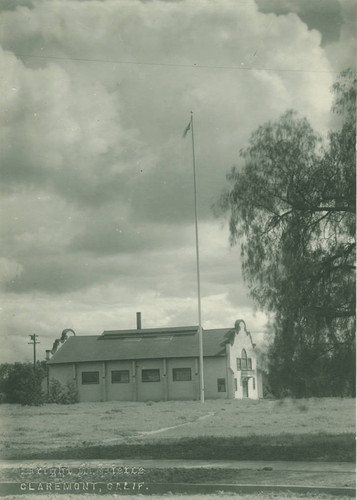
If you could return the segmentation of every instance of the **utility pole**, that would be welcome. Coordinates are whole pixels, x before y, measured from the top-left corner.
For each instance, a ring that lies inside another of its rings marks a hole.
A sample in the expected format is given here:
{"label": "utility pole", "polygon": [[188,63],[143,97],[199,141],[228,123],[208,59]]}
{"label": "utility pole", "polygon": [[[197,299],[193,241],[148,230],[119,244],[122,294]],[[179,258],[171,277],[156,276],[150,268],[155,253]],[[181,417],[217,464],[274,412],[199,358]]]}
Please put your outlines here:
{"label": "utility pole", "polygon": [[33,334],[28,336],[33,340],[27,344],[33,344],[33,350],[34,362],[33,360],[34,366],[34,370],[36,370],[36,345],[40,343],[35,339],[39,336],[37,334]]}

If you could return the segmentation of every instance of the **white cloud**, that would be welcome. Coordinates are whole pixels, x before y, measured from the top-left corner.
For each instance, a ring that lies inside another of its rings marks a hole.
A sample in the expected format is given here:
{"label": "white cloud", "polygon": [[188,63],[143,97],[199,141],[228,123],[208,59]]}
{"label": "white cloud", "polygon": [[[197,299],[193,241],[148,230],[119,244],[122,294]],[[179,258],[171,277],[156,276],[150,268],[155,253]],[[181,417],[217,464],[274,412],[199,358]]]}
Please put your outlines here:
{"label": "white cloud", "polygon": [[6,331],[20,340],[25,325],[48,339],[67,326],[92,335],[108,328],[130,327],[137,309],[142,309],[145,327],[197,323],[191,149],[190,138],[180,139],[191,109],[194,110],[202,272],[203,310],[206,326],[229,326],[239,315],[245,318],[250,329],[261,330],[265,316],[255,312],[240,273],[239,249],[228,252],[228,229],[214,221],[211,208],[224,186],[226,170],[239,161],[239,152],[256,126],[280,116],[287,108],[297,108],[319,129],[326,130],[330,105],[331,67],[317,31],[309,31],[296,14],[281,16],[259,13],[253,0],[244,2],[193,1],[175,2],[59,1],[35,2],[31,9],[24,7],[1,12],[2,88],[0,103],[6,111],[0,119],[3,179],[6,191],[2,204],[6,224],[3,247],[9,260]]}

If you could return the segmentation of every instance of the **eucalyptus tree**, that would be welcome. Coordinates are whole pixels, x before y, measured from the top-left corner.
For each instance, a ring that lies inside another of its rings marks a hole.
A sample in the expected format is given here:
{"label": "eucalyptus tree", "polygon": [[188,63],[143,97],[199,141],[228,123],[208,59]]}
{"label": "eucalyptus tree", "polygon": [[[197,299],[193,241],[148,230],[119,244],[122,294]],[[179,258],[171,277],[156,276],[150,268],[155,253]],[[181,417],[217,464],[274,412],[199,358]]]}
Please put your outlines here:
{"label": "eucalyptus tree", "polygon": [[335,96],[333,108],[335,127],[325,139],[314,131],[308,121],[293,111],[287,111],[279,120],[261,125],[251,136],[248,146],[241,151],[243,166],[233,168],[227,175],[229,186],[220,199],[220,207],[229,214],[230,239],[232,246],[240,242],[243,274],[252,296],[261,307],[273,313],[274,340],[270,349],[270,380],[276,395],[290,393],[299,396],[311,395],[350,394],[354,392],[355,312],[355,192],[356,76],[350,69],[340,74],[332,89]]}

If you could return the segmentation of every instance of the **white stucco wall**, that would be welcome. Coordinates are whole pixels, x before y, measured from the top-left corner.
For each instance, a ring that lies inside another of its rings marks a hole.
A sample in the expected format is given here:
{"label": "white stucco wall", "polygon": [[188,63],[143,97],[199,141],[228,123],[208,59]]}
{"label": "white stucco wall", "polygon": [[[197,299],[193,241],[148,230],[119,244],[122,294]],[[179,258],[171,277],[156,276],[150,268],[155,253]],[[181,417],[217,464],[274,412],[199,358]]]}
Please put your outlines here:
{"label": "white stucco wall", "polygon": [[[49,373],[49,380],[55,379],[64,384],[70,381],[75,381],[77,388],[80,402],[104,401],[106,399],[105,388],[105,381],[103,378],[104,371],[102,362],[90,362],[86,363],[81,363],[73,364],[75,363],[48,365]],[[98,371],[99,373],[99,384],[87,384],[89,385],[82,384],[82,373],[87,371],[91,371],[89,372]]]}
{"label": "white stucco wall", "polygon": [[[221,357],[204,357],[204,380],[205,398],[210,399],[228,399],[227,372],[226,356]],[[223,392],[218,392],[218,379],[225,379],[226,386],[226,390]]]}
{"label": "white stucco wall", "polygon": [[60,364],[58,365],[49,365],[49,380],[53,379],[57,380],[63,384],[65,384],[70,381],[74,381],[73,365],[71,364]]}
{"label": "white stucco wall", "polygon": [[[175,359],[168,359],[166,364],[167,368],[167,400],[195,400],[199,399],[199,380],[198,359],[192,358],[177,358]],[[173,368],[191,368],[191,381],[173,381]]]}
{"label": "white stucco wall", "polygon": [[[136,360],[135,363],[136,368],[137,398],[138,401],[161,401],[165,399],[164,386],[165,382],[163,374],[164,374],[164,365],[163,360],[159,359],[153,359],[151,360]],[[160,373],[160,380],[157,382],[142,382],[142,370],[146,370],[148,369],[158,369]]]}
{"label": "white stucco wall", "polygon": [[[79,401],[82,402],[106,401],[105,390],[105,384],[103,364],[102,362],[88,362],[86,363],[76,363],[77,382],[77,386],[79,395]],[[92,372],[97,370],[99,373],[99,384],[82,384],[82,372]]]}
{"label": "white stucco wall", "polygon": [[[240,399],[244,397],[243,392],[243,378],[247,376],[249,377],[248,382],[248,397],[252,399],[259,399],[259,382],[257,374],[257,361],[255,351],[250,337],[246,332],[242,323],[240,330],[235,335],[233,345],[230,346],[229,351],[230,351],[229,356],[230,367],[232,372],[233,386],[234,388],[234,379],[237,379],[237,390],[234,389],[234,397]],[[252,369],[243,371],[241,370],[237,370],[237,358],[241,358],[243,348],[247,354],[247,358],[251,358],[252,362]]]}
{"label": "white stucco wall", "polygon": [[[114,400],[118,400],[126,401],[135,400],[135,386],[133,378],[133,366],[131,361],[109,361],[105,363],[106,369],[105,386],[106,384],[106,399],[109,401]],[[112,376],[111,372],[117,370],[127,370],[129,373],[129,382],[116,382],[112,383]]]}

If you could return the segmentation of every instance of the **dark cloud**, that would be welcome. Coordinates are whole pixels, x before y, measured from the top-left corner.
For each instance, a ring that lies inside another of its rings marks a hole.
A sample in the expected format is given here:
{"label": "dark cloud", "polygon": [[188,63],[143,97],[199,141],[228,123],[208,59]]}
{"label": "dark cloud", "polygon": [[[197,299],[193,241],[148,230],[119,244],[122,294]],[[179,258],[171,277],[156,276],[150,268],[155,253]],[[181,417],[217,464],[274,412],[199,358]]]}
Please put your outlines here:
{"label": "dark cloud", "polygon": [[338,0],[257,0],[256,1],[260,11],[266,13],[273,13],[277,15],[285,15],[291,13],[296,13],[304,23],[306,23],[309,29],[316,29],[321,33],[323,46],[339,39],[343,21],[341,5]]}
{"label": "dark cloud", "polygon": [[143,275],[145,270],[145,260],[134,256],[130,257],[122,255],[115,259],[101,259],[89,257],[83,254],[70,255],[43,258],[39,260],[29,258],[21,263],[22,271],[12,275],[11,279],[5,284],[5,290],[11,293],[25,294],[30,292],[37,291],[54,295],[87,290],[94,286],[110,285],[111,283],[128,281],[134,284],[136,280],[135,276]]}
{"label": "dark cloud", "polygon": [[83,231],[76,235],[68,246],[68,250],[72,252],[88,252],[97,255],[118,255],[122,253],[129,253],[136,254],[155,250],[163,250],[180,244],[180,229],[172,226],[166,226],[158,224],[152,225],[138,225],[135,223],[130,224],[116,219],[113,215],[100,223],[94,218]]}
{"label": "dark cloud", "polygon": [[34,0],[2,0],[0,3],[0,12],[3,11],[11,11],[15,10],[19,7],[26,7],[30,9],[34,8],[35,4]]}
{"label": "dark cloud", "polygon": [[[139,288],[142,292],[156,290],[159,294],[172,285],[171,275],[176,281],[176,288],[179,283],[181,291],[177,290],[179,297],[195,291],[195,269],[194,242],[192,233],[192,246],[185,247],[186,238],[180,243],[177,229],[164,228],[160,236],[158,227],[153,230],[162,244],[147,236],[151,229],[132,231],[117,240],[111,240],[106,233],[107,226],[102,234],[98,228],[91,239],[89,232],[79,235],[65,252],[62,246],[55,254],[48,252],[37,257],[30,245],[28,253],[22,252],[22,257],[14,261],[5,261],[7,270],[3,278],[4,290],[13,294],[26,294],[38,292],[54,296],[88,290],[94,287],[122,286],[127,290],[126,294],[133,293]],[[95,239],[106,238],[97,245]],[[187,276],[192,276],[192,280],[186,280]],[[182,253],[178,261],[177,254]],[[172,237],[173,230],[177,233]]]}
{"label": "dark cloud", "polygon": [[99,283],[110,280],[110,272],[103,273],[103,268],[99,273],[87,264],[77,262],[73,263],[67,258],[59,258],[51,259],[47,258],[42,261],[29,261],[24,264],[22,273],[16,276],[7,283],[5,288],[7,292],[24,294],[35,291],[39,291],[54,295],[61,294],[90,287],[94,283]]}

